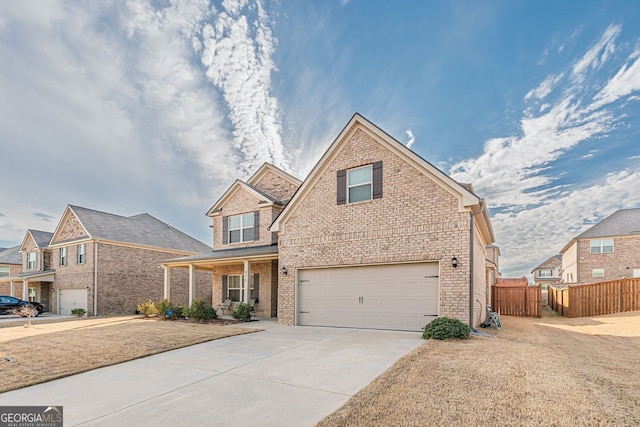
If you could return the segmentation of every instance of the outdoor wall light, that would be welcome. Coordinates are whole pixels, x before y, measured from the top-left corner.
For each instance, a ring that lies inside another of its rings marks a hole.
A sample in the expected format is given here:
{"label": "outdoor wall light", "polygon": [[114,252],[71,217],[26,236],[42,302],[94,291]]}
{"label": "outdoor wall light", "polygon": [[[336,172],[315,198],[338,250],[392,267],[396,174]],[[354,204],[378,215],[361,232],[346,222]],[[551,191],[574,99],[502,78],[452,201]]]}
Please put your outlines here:
{"label": "outdoor wall light", "polygon": [[451,261],[453,268],[457,268],[458,264],[458,259],[454,256],[451,260]]}
{"label": "outdoor wall light", "polygon": [[282,267],[282,269],[281,270],[284,275],[287,275],[288,273],[288,269],[286,267]]}

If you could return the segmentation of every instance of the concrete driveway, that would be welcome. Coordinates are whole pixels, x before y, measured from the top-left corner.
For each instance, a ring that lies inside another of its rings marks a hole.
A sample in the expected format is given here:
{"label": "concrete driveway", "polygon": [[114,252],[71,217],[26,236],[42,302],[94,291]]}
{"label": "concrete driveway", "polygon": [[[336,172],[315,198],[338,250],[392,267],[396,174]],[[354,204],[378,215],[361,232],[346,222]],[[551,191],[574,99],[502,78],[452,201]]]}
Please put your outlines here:
{"label": "concrete driveway", "polygon": [[192,426],[222,425],[251,426],[311,426],[346,402],[349,398],[409,351],[423,342],[420,333],[309,327],[285,327],[271,321],[259,321],[246,326],[265,328],[264,332],[231,337],[164,353],[10,392],[0,395],[0,406],[17,405],[64,406],[64,426],[89,425],[111,426],[118,425],[159,426],[179,425]]}

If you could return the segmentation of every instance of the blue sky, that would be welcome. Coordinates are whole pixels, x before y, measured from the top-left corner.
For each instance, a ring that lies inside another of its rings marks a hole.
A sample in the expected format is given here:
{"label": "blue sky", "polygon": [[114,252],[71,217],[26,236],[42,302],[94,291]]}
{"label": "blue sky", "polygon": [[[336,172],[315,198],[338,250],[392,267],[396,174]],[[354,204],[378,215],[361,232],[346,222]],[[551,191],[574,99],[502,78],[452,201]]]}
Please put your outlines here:
{"label": "blue sky", "polygon": [[210,245],[211,233],[205,212],[237,177],[245,178],[267,160],[303,179],[355,111],[360,113],[457,180],[471,183],[490,206],[504,276],[524,276],[586,228],[618,209],[640,207],[640,3],[633,1],[303,1],[267,1],[229,0],[215,2],[192,1],[70,2],[0,2],[0,140],[2,147],[0,222],[0,247],[20,243],[27,228],[53,231],[67,203],[127,216],[147,212]]}

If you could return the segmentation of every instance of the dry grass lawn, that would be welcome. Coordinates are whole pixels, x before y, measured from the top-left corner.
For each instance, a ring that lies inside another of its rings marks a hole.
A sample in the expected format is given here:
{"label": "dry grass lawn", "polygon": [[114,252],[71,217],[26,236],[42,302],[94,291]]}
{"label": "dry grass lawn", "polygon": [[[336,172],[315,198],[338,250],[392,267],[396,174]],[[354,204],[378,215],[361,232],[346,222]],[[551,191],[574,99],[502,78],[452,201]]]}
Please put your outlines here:
{"label": "dry grass lawn", "polygon": [[2,377],[0,384],[0,392],[3,392],[138,358],[203,342],[256,331],[257,329],[237,328],[212,324],[201,324],[166,321],[147,320],[128,317],[112,319],[84,319],[61,323],[35,324],[31,327],[6,327],[0,329],[0,370]]}
{"label": "dry grass lawn", "polygon": [[[473,337],[463,341],[428,341],[407,355],[351,399],[341,408],[321,421],[318,426],[477,426],[481,425],[548,426],[635,426],[640,425],[640,312],[574,319],[548,315],[539,320],[502,316],[503,329],[496,338]],[[485,330],[495,334],[495,330]]]}

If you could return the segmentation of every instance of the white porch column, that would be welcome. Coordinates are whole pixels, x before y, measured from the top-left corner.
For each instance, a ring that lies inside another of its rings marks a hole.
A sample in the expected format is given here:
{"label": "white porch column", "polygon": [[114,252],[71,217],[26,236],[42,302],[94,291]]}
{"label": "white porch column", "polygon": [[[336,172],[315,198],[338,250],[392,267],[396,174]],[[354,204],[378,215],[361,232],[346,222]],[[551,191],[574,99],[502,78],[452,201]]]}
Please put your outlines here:
{"label": "white porch column", "polygon": [[244,260],[244,295],[243,302],[248,304],[250,295],[249,276],[249,268],[250,268],[248,260]]}
{"label": "white porch column", "polygon": [[195,297],[195,267],[192,263],[189,266],[189,296],[188,303],[190,307]]}
{"label": "white porch column", "polygon": [[164,299],[170,300],[170,275],[171,275],[170,271],[170,267],[166,265],[163,265],[164,271]]}
{"label": "white porch column", "polygon": [[15,296],[15,286],[13,281],[10,281],[10,291],[9,295],[11,296]]}
{"label": "white porch column", "polygon": [[28,279],[23,282],[24,283],[23,290],[23,295],[21,299],[25,301],[28,301],[28,293],[29,281]]}

